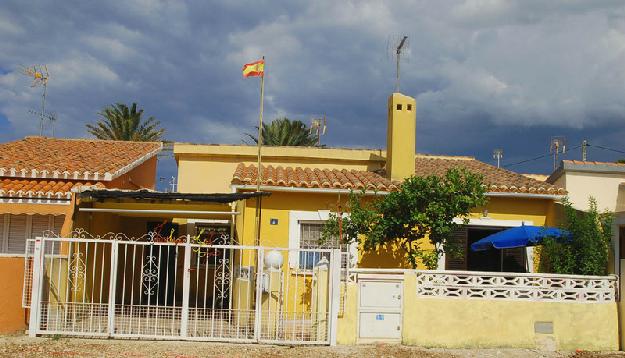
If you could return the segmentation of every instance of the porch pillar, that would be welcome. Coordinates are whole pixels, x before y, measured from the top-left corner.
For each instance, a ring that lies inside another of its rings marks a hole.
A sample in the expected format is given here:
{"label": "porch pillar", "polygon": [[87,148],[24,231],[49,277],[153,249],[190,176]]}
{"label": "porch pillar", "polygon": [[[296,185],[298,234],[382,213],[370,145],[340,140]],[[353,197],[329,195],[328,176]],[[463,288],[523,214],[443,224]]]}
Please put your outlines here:
{"label": "porch pillar", "polygon": [[41,309],[41,303],[40,303],[43,278],[42,280],[43,272],[43,241],[41,237],[36,237],[33,258],[33,274],[31,292],[31,297],[30,308],[31,306],[29,321],[29,337],[36,337],[37,331],[39,330]]}
{"label": "porch pillar", "polygon": [[183,298],[181,314],[180,335],[182,337],[187,337],[188,333],[189,306],[190,286],[190,275],[191,257],[192,249],[190,239],[191,235],[187,234],[186,239],[184,246],[184,258],[183,281]]}
{"label": "porch pillar", "polygon": [[109,287],[108,314],[108,335],[110,336],[114,335],[115,331],[115,316],[116,294],[117,265],[118,253],[118,245],[119,243],[116,239],[111,242],[110,272]]}

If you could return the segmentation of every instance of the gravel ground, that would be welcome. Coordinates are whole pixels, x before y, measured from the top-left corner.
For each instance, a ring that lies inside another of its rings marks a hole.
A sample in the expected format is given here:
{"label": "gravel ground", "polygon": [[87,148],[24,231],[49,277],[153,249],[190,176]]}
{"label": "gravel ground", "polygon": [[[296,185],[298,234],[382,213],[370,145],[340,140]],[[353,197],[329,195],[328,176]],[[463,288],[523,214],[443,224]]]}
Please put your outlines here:
{"label": "gravel ground", "polygon": [[435,358],[458,357],[462,358],[475,357],[511,357],[515,358],[536,357],[577,357],[581,358],[602,357],[625,357],[619,353],[557,352],[547,352],[523,349],[468,349],[464,350],[432,349],[386,344],[327,347],[300,346],[294,347],[245,344],[234,344],[195,342],[165,341],[107,340],[68,338],[31,338],[24,336],[0,336],[0,357],[169,357],[173,358],[210,357],[321,357],[327,358],[332,357],[412,357]]}

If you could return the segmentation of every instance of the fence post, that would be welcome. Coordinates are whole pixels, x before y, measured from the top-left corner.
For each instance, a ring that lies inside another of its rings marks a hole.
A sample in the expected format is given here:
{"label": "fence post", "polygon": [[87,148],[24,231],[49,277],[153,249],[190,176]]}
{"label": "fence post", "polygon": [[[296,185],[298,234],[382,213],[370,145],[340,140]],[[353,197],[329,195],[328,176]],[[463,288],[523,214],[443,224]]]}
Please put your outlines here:
{"label": "fence post", "polygon": [[337,342],[337,333],[338,315],[340,303],[340,279],[341,259],[342,257],[339,249],[333,249],[331,253],[329,281],[329,297],[328,297],[330,304],[330,317],[329,343],[331,346],[335,346]]}
{"label": "fence post", "polygon": [[191,235],[187,234],[184,246],[184,258],[183,281],[183,298],[181,314],[180,337],[187,337],[188,333],[189,308],[190,286],[190,275],[191,257],[192,249],[190,240],[190,236]]}
{"label": "fence post", "polygon": [[257,256],[256,279],[255,285],[256,289],[255,300],[255,309],[254,332],[254,337],[255,341],[259,341],[261,336],[262,318],[262,285],[264,272],[263,267],[263,261],[264,251],[262,247],[256,247]]}
{"label": "fence post", "polygon": [[36,337],[37,331],[39,330],[40,322],[41,305],[40,300],[42,287],[43,263],[43,254],[44,250],[42,248],[43,243],[41,237],[36,237],[33,258],[33,274],[31,292],[31,299],[29,323],[29,337]]}
{"label": "fence post", "polygon": [[[116,240],[111,241],[110,273],[109,286],[108,309],[108,335],[110,336],[114,335],[115,331],[115,319],[116,291],[116,287],[117,271],[118,267],[117,263],[118,259],[118,246],[119,242]],[[97,241],[94,245],[98,245]]]}

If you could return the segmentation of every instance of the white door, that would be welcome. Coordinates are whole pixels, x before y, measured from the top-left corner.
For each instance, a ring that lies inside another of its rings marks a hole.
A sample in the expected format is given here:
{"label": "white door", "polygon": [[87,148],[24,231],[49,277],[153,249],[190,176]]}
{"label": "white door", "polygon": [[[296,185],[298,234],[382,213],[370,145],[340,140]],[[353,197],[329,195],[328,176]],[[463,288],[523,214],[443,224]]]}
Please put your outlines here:
{"label": "white door", "polygon": [[402,305],[402,294],[403,286],[400,281],[361,281],[359,284],[359,294],[360,298],[359,311],[359,338],[366,340],[397,340],[401,339],[402,319],[401,315]]}

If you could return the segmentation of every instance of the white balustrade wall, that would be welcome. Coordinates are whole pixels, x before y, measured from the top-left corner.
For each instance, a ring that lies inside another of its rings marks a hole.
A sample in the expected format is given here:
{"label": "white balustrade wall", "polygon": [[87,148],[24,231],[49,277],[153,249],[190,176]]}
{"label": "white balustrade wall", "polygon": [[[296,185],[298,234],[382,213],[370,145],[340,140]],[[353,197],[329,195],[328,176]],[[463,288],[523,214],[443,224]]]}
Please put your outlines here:
{"label": "white balustrade wall", "polygon": [[465,271],[426,271],[418,270],[416,276],[418,297],[458,298],[471,299],[492,299],[561,302],[565,301],[584,302],[615,302],[618,296],[618,277],[614,275],[610,276],[589,276],[523,273],[475,272]]}

